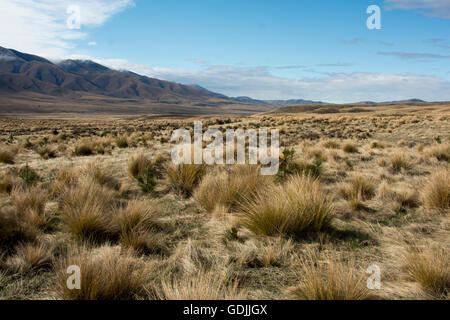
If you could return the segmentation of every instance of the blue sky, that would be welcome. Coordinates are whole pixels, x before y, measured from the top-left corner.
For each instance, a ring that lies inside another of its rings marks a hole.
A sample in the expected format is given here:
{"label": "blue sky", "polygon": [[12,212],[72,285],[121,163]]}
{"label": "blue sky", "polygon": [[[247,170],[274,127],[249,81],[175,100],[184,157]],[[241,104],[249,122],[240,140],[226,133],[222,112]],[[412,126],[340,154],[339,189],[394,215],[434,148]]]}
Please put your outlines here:
{"label": "blue sky", "polygon": [[[154,77],[189,84],[198,84],[212,90],[232,96],[244,95],[262,99],[302,98],[334,102],[348,102],[364,100],[378,101],[417,98],[432,100],[450,100],[450,0],[347,0],[343,1],[291,0],[174,0],[157,1],[149,0],[110,0],[70,1],[6,0],[0,7],[0,20],[14,25],[4,29],[1,22],[0,45],[46,56],[53,59],[74,58],[92,59],[118,69],[127,69]],[[68,30],[64,23],[67,18],[66,6],[77,5],[81,8],[81,30]],[[378,5],[381,9],[382,30],[369,30],[365,24],[369,15],[365,12],[369,5]]]}

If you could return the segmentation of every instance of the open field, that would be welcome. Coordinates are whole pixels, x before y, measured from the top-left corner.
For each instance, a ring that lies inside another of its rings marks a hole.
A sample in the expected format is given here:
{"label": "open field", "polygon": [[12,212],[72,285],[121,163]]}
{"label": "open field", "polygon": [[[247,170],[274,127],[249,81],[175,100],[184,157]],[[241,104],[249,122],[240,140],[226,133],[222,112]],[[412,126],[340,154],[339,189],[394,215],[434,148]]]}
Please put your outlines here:
{"label": "open field", "polygon": [[[450,284],[450,104],[441,103],[420,105],[352,106],[317,112],[317,108],[291,107],[253,116],[207,117],[133,117],[44,119],[40,118],[0,118],[0,299],[448,299]],[[279,128],[283,153],[278,176],[262,177],[254,166],[172,166],[170,158],[170,138],[173,130],[183,127],[192,129],[194,120],[203,120],[203,128],[212,127],[224,129]],[[72,264],[81,267],[81,290],[67,290],[67,270]],[[369,269],[380,268],[381,290],[369,290],[366,285]]]}

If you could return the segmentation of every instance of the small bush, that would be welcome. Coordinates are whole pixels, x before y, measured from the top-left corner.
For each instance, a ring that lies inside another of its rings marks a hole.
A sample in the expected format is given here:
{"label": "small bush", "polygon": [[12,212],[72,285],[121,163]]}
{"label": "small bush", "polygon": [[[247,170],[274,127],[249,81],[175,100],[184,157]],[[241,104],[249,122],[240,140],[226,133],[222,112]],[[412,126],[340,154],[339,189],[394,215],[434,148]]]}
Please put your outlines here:
{"label": "small bush", "polygon": [[269,236],[278,235],[283,235],[299,237],[303,236],[308,233],[321,231],[329,226],[334,214],[334,209],[332,204],[325,194],[320,189],[320,184],[318,180],[308,176],[294,176],[284,185],[271,187],[260,194],[253,200],[248,201],[243,208],[243,215],[241,219],[242,225],[246,227],[255,233]]}
{"label": "small bush", "polygon": [[443,212],[448,212],[450,205],[450,176],[449,171],[444,169],[443,171],[439,171],[434,173],[430,178],[424,188],[423,195],[425,206],[430,209],[434,209]]}
{"label": "small bush", "polygon": [[[138,299],[144,292],[145,277],[143,274],[144,269],[141,261],[128,252],[122,253],[116,248],[109,247],[105,246],[95,250],[83,248],[70,252],[65,260],[59,263],[58,267],[57,278],[58,284],[57,293],[60,298],[67,300],[129,300]],[[67,285],[67,268],[72,265],[80,266],[81,271],[81,290],[70,290]]]}
{"label": "small bush", "polygon": [[23,166],[25,167],[20,168],[18,175],[26,184],[31,185],[38,181],[40,178],[38,174],[34,169],[27,165]]}
{"label": "small bush", "polygon": [[199,184],[204,175],[206,171],[206,165],[186,164],[182,164],[178,165],[172,165],[168,167],[167,172],[168,178],[172,189],[177,193],[186,197],[191,196],[193,192],[195,187]]}

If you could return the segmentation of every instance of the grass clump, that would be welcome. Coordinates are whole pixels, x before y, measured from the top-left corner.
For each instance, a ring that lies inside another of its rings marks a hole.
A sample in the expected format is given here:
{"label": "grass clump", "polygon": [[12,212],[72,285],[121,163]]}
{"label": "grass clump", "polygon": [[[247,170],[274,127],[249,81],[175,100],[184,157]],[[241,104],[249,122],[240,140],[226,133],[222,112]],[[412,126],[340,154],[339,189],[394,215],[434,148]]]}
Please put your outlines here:
{"label": "grass clump", "polygon": [[201,205],[205,209],[211,212],[218,207],[220,207],[227,212],[231,212],[239,209],[242,204],[247,200],[252,198],[260,191],[269,186],[273,185],[273,181],[272,177],[260,175],[260,168],[257,166],[239,165],[225,172],[218,173],[212,172],[206,175],[194,193],[194,197]]}
{"label": "grass clump", "polygon": [[320,184],[318,180],[310,176],[294,176],[289,179],[285,185],[275,186],[268,188],[254,199],[247,202],[243,207],[243,215],[241,219],[242,225],[255,233],[268,236],[281,235],[300,237],[312,232],[317,232],[325,229],[329,226],[334,214],[334,209],[332,204],[326,195],[320,188]]}
{"label": "grass clump", "polygon": [[50,270],[52,267],[53,258],[50,252],[49,248],[42,244],[37,245],[28,243],[29,244],[23,244],[18,247],[16,251],[16,255],[11,258],[7,263],[9,267],[16,272],[24,273],[31,272],[37,272],[45,270]]}
{"label": "grass clump", "polygon": [[89,139],[81,139],[75,143],[75,147],[73,153],[73,155],[78,156],[88,156],[93,155],[96,148],[95,149],[95,144]]}
{"label": "grass clump", "polygon": [[308,175],[319,178],[322,172],[322,167],[323,159],[320,154],[315,154],[314,157],[315,159],[313,163],[307,163],[299,162],[294,160],[295,151],[292,149],[285,149],[280,159],[280,163],[279,170],[277,176],[279,179],[283,179],[289,176],[294,175]]}
{"label": "grass clump", "polygon": [[9,164],[14,164],[14,159],[18,152],[18,151],[17,147],[4,145],[0,145],[0,163]]}
{"label": "grass clump", "polygon": [[450,175],[449,171],[444,169],[445,170],[435,172],[430,178],[424,188],[423,193],[423,197],[425,205],[428,209],[432,209],[437,210],[441,212],[448,212],[450,205]]}
{"label": "grass clump", "polygon": [[358,151],[358,149],[356,145],[351,143],[346,143],[343,147],[343,151],[346,153],[357,153]]}
{"label": "grass clump", "polygon": [[98,242],[105,241],[111,239],[116,233],[112,220],[115,211],[116,211],[114,194],[108,189],[99,185],[89,178],[83,178],[78,184],[67,189],[62,195],[61,214],[62,220],[70,233],[77,239]]}
{"label": "grass clump", "polygon": [[[72,249],[65,260],[60,262],[57,274],[57,295],[61,298],[67,300],[133,300],[138,298],[143,295],[145,278],[143,275],[143,266],[141,261],[133,256],[130,252],[121,252],[116,248],[105,246],[94,250],[85,248]],[[67,285],[68,276],[67,269],[70,266],[79,266],[81,274],[80,284],[82,289],[76,290],[70,290]]]}
{"label": "grass clump", "polygon": [[366,285],[366,278],[364,272],[359,275],[351,263],[336,262],[331,259],[327,259],[327,261],[323,261],[315,255],[309,255],[308,257],[301,260],[301,266],[295,271],[298,277],[299,285],[288,289],[288,294],[292,299],[307,300],[365,300],[370,298],[368,289]]}
{"label": "grass clump", "polygon": [[247,293],[243,290],[238,288],[237,282],[233,282],[227,281],[225,277],[219,273],[211,271],[200,271],[195,274],[186,274],[177,278],[167,278],[162,280],[161,289],[157,294],[157,297],[162,300],[236,300],[243,300],[247,298]]}
{"label": "grass clump", "polygon": [[412,168],[412,165],[406,156],[406,155],[399,153],[397,153],[392,156],[390,160],[391,164],[392,172],[397,173],[403,170],[408,171]]}
{"label": "grass clump", "polygon": [[159,252],[162,248],[160,241],[161,239],[156,233],[156,229],[158,229],[158,223],[157,219],[158,215],[157,204],[151,201],[145,201],[133,200],[128,203],[127,207],[121,210],[116,217],[116,222],[119,228],[121,242],[123,243],[125,247],[133,249],[137,252],[142,254],[155,253]]}
{"label": "grass clump", "polygon": [[27,165],[26,165],[19,169],[18,175],[27,185],[31,185],[37,182],[40,178],[38,174],[34,169]]}
{"label": "grass clump", "polygon": [[178,165],[170,165],[167,170],[168,179],[171,187],[175,192],[183,196],[187,197],[191,196],[195,188],[198,186],[206,172],[206,165],[202,164],[182,164]]}
{"label": "grass clump", "polygon": [[406,255],[404,263],[405,264],[405,268],[410,278],[419,283],[426,292],[438,298],[444,299],[449,297],[450,289],[450,256],[448,251],[444,248],[427,248],[422,250],[418,249],[414,249]]}

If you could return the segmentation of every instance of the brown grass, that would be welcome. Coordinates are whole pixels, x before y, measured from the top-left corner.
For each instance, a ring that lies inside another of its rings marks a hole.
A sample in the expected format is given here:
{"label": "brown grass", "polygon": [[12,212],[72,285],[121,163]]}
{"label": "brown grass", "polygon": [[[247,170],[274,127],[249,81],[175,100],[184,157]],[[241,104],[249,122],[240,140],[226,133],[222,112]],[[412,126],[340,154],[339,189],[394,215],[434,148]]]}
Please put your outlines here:
{"label": "brown grass", "polygon": [[370,298],[369,291],[366,286],[366,277],[364,273],[355,269],[351,262],[345,263],[338,261],[334,261],[328,257],[325,261],[316,255],[311,255],[301,260],[300,266],[294,270],[297,275],[299,285],[289,288],[287,292],[292,299],[307,300],[365,300]]}
{"label": "brown grass", "polygon": [[191,196],[195,188],[200,182],[206,172],[206,165],[186,164],[182,164],[180,165],[170,165],[167,170],[168,179],[171,187],[175,192],[186,197]]}
{"label": "brown grass", "polygon": [[303,236],[308,233],[321,231],[329,226],[334,214],[333,206],[325,193],[320,188],[320,181],[309,176],[294,176],[288,180],[285,185],[271,187],[264,192],[258,195],[255,200],[250,200],[243,208],[244,213],[241,219],[241,224],[255,233],[270,236],[276,235]]}
{"label": "brown grass", "polygon": [[423,190],[423,195],[425,206],[429,209],[434,209],[446,213],[450,207],[450,175],[448,170],[444,169],[443,170],[436,172],[431,176]]}
{"label": "brown grass", "polygon": [[416,248],[407,254],[404,261],[405,267],[406,270],[411,279],[418,282],[426,292],[438,298],[447,298],[450,292],[450,255],[448,250],[444,248],[432,248],[418,249]]}
{"label": "brown grass", "polygon": [[[85,248],[73,249],[65,260],[60,262],[57,266],[57,277],[58,285],[56,293],[58,297],[68,300],[128,300],[137,299],[143,292],[145,281],[145,277],[142,262],[127,251],[122,253],[117,248],[105,246],[98,249],[89,249]],[[67,273],[67,268],[72,265],[80,267],[81,275],[81,290],[70,290],[67,286],[67,280],[69,276]]]}
{"label": "brown grass", "polygon": [[219,172],[212,172],[206,175],[194,194],[194,198],[201,204],[203,208],[211,212],[217,207],[221,207],[227,212],[238,210],[245,200],[251,199],[259,192],[273,184],[273,177],[261,176],[259,166],[243,166],[237,166],[227,172],[217,173]]}

